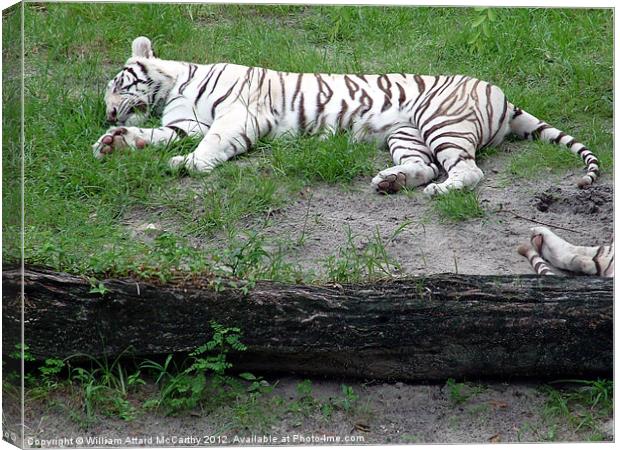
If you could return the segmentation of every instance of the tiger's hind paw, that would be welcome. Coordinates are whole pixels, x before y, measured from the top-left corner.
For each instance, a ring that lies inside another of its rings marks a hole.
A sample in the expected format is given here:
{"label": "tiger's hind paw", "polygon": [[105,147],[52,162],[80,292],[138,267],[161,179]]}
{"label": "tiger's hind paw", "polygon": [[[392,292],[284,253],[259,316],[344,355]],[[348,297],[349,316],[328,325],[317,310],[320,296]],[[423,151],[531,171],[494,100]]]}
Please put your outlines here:
{"label": "tiger's hind paw", "polygon": [[405,187],[406,187],[406,176],[403,172],[389,173],[383,173],[387,171],[383,171],[373,178],[371,182],[371,186],[379,193],[385,194],[389,194],[396,193]]}

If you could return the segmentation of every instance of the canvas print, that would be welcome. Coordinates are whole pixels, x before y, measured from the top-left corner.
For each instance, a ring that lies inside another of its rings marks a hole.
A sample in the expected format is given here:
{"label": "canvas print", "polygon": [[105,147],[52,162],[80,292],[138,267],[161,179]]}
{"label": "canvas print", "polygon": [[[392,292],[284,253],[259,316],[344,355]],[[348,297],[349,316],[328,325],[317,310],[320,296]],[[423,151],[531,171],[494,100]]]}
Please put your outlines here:
{"label": "canvas print", "polygon": [[3,10],[3,440],[21,448],[102,447],[421,444],[613,441],[613,9],[314,5],[71,3],[27,2]]}

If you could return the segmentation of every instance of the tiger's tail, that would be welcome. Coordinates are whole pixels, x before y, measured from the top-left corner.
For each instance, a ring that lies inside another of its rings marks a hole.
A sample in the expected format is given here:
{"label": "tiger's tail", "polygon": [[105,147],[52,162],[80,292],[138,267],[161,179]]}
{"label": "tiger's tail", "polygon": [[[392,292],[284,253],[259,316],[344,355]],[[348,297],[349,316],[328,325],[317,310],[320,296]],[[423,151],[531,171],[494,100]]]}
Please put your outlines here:
{"label": "tiger's tail", "polygon": [[571,136],[552,126],[517,107],[510,105],[513,111],[510,122],[510,131],[523,139],[536,140],[540,140],[555,144],[561,144],[567,147],[571,152],[580,156],[586,166],[586,174],[577,183],[580,188],[584,188],[592,184],[599,177],[599,162],[597,157],[583,144],[577,141]]}

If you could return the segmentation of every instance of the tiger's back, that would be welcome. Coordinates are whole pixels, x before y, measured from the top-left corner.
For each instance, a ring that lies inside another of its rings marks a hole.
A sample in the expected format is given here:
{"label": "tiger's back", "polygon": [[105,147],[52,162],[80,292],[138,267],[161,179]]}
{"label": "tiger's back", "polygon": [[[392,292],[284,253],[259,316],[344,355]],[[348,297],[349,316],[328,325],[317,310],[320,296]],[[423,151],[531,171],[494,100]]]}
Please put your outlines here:
{"label": "tiger's back", "polygon": [[[226,114],[230,108],[240,107],[259,120],[259,135],[274,137],[291,134],[324,134],[350,130],[355,138],[385,140],[391,131],[400,127],[414,125],[430,136],[448,119],[461,118],[466,121],[474,116],[483,124],[475,128],[477,148],[494,142],[493,138],[500,142],[508,131],[508,103],[502,91],[489,83],[466,76],[422,76],[410,74],[391,74],[369,75],[283,72],[262,68],[219,63],[208,65],[187,64],[186,74],[180,75],[170,95],[176,101],[184,99],[186,108],[182,113],[182,117],[191,117],[189,106],[195,106],[200,117],[210,122]],[[163,122],[177,119],[178,103],[172,102],[163,112]]]}

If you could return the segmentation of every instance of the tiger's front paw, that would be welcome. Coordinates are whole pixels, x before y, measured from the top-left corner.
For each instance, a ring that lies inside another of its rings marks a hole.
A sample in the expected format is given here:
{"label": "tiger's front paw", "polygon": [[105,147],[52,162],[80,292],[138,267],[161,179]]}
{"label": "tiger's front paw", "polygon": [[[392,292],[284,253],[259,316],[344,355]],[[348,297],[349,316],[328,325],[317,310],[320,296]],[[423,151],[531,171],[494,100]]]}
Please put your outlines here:
{"label": "tiger's front paw", "polygon": [[130,128],[124,127],[112,127],[93,145],[93,153],[96,158],[100,159],[116,150],[120,150],[128,148],[137,149],[143,149],[146,145],[146,141],[138,135],[138,133]]}

